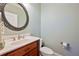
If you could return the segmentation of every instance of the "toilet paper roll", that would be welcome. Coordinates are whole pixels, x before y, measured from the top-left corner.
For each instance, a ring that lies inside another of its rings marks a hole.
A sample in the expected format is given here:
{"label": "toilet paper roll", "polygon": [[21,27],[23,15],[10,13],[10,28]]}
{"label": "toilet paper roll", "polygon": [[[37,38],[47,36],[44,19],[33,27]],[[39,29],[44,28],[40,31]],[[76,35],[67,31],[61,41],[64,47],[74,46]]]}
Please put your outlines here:
{"label": "toilet paper roll", "polygon": [[63,45],[65,47],[67,47],[67,43],[64,42]]}

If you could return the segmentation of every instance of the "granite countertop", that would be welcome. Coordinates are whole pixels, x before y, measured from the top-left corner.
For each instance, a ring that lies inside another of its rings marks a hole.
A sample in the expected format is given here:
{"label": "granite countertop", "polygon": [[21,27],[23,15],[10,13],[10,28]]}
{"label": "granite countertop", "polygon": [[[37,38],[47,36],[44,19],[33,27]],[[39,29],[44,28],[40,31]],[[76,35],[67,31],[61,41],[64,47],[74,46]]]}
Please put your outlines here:
{"label": "granite countertop", "polygon": [[0,55],[2,55],[14,50],[28,44],[40,39],[41,38],[30,36],[28,36],[24,39],[23,39],[16,41],[12,43],[5,43],[5,47],[1,50],[0,51]]}

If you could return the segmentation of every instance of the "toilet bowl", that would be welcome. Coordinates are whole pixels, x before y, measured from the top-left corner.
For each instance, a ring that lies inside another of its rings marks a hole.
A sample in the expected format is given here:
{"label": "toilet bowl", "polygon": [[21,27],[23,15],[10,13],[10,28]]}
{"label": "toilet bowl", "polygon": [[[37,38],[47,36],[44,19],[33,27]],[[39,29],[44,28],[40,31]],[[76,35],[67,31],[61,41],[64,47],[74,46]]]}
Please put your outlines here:
{"label": "toilet bowl", "polygon": [[52,56],[54,54],[53,50],[47,47],[41,47],[40,50],[42,56]]}
{"label": "toilet bowl", "polygon": [[54,52],[53,50],[49,48],[44,46],[42,48],[42,39],[40,39],[40,52],[42,56],[51,56],[55,53]]}

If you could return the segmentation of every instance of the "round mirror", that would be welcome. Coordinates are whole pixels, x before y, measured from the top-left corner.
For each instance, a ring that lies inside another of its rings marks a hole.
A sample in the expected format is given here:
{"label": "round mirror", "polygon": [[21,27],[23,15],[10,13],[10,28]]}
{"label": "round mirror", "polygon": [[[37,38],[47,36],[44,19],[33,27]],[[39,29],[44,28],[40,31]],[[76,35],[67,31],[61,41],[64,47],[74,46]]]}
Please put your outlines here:
{"label": "round mirror", "polygon": [[29,17],[27,11],[22,4],[18,3],[19,4],[15,3],[7,3],[6,5],[5,3],[2,13],[2,15],[5,26],[12,30],[18,31],[22,30],[28,25]]}

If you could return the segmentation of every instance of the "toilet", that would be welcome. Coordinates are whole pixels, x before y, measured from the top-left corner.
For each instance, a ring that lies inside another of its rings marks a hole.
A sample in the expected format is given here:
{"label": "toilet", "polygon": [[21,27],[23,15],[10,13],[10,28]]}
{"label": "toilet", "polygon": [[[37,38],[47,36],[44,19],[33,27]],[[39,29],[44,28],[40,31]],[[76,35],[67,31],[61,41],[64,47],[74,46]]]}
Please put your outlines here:
{"label": "toilet", "polygon": [[40,52],[41,56],[51,56],[55,53],[54,52],[53,50],[49,48],[44,46],[42,48],[42,39],[40,39]]}

